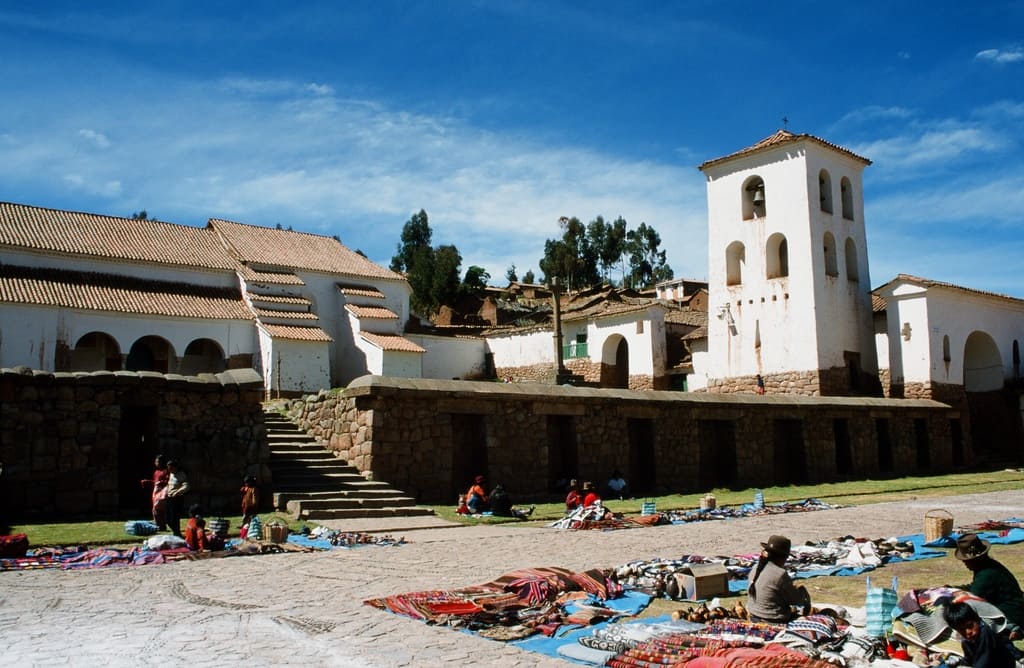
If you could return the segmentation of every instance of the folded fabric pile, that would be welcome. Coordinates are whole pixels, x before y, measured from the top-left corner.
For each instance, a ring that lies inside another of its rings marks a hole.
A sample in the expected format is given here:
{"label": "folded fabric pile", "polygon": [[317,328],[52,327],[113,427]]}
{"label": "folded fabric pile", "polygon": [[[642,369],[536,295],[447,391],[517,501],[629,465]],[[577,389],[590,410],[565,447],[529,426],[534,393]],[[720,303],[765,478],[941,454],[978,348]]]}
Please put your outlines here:
{"label": "folded fabric pile", "polygon": [[[487,583],[455,590],[433,590],[401,594],[366,600],[364,604],[434,624],[445,625],[473,631],[492,639],[509,640],[539,633],[550,635],[566,623],[587,624],[619,616],[619,612],[603,606],[602,602],[620,596],[623,589],[608,577],[609,573],[599,569],[581,572],[555,567],[515,570]],[[566,606],[570,602],[576,602],[576,606]]]}

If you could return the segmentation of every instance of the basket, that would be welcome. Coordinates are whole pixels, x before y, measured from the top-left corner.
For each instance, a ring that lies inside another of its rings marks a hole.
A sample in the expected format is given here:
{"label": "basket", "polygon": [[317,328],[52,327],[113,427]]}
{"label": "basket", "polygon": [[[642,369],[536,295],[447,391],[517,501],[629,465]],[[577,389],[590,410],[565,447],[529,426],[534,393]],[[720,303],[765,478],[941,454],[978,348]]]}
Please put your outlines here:
{"label": "basket", "polygon": [[208,521],[208,528],[213,534],[221,538],[225,538],[227,537],[230,525],[230,520],[223,518],[216,518]]}
{"label": "basket", "polygon": [[926,512],[924,516],[924,526],[925,542],[931,542],[950,535],[952,531],[954,520],[953,516],[948,510],[942,509],[934,509]]}
{"label": "basket", "polygon": [[700,510],[705,511],[712,510],[716,509],[717,503],[716,498],[713,494],[709,493],[700,499]]}
{"label": "basket", "polygon": [[656,507],[656,503],[652,498],[642,502],[641,511],[641,516],[649,516],[657,514]]}
{"label": "basket", "polygon": [[286,541],[289,534],[289,529],[287,525],[279,520],[273,519],[262,525],[262,532],[263,540],[276,543],[281,543]]}

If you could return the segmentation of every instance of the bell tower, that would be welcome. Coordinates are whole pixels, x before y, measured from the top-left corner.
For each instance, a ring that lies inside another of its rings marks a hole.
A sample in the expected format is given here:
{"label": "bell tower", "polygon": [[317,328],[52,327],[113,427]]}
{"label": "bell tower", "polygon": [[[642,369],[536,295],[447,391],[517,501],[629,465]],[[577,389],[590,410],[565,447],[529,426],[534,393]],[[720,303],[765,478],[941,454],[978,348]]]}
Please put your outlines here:
{"label": "bell tower", "polygon": [[757,374],[763,377],[767,394],[842,395],[879,394],[862,192],[862,171],[871,161],[817,137],[781,130],[750,147],[699,165],[707,184],[709,235],[708,392],[754,392]]}

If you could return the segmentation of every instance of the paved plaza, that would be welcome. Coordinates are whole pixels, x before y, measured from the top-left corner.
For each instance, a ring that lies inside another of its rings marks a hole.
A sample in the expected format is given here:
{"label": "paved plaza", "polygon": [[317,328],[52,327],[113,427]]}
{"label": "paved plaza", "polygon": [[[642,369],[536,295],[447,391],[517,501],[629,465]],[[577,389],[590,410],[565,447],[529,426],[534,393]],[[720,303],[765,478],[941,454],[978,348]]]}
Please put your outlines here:
{"label": "paved plaza", "polygon": [[771,533],[787,534],[796,542],[851,535],[876,538],[922,532],[924,513],[938,506],[952,511],[958,525],[1024,515],[1024,497],[1018,490],[741,519],[612,531],[565,531],[524,525],[452,526],[434,519],[406,520],[388,527],[387,520],[360,520],[333,524],[333,528],[357,531],[389,529],[409,542],[399,547],[367,546],[310,553],[292,553],[80,571],[50,570],[0,573],[0,639],[4,665],[147,666],[433,666],[438,665],[569,666],[573,664],[445,628],[435,627],[365,606],[364,599],[409,591],[452,588],[482,583],[519,567],[560,566],[576,570],[619,565],[631,560],[692,554],[719,555],[753,551]]}

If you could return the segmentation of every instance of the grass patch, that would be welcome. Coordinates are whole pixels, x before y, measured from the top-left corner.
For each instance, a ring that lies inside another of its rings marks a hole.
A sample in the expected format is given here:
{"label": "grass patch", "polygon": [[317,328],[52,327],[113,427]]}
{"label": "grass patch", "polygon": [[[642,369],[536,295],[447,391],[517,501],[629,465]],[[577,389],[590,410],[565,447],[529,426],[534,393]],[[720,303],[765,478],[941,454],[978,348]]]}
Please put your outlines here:
{"label": "grass patch", "polygon": [[[932,497],[1019,489],[1024,483],[1024,471],[1012,470],[999,471],[852,481],[807,485],[776,486],[762,488],[766,503],[791,502],[814,498],[833,504],[844,505],[913,500]],[[564,502],[545,500],[536,504],[535,512],[529,521],[492,517],[476,518],[458,515],[453,505],[431,506],[437,515],[448,520],[470,525],[515,523],[527,526],[543,522],[551,522],[564,517]],[[640,514],[642,503],[649,498],[655,501],[658,511],[698,509],[705,492],[620,500],[616,499],[605,500],[605,505],[614,512],[630,515]],[[715,495],[718,506],[736,506],[753,502],[754,489],[738,489],[717,488],[709,491]]]}

